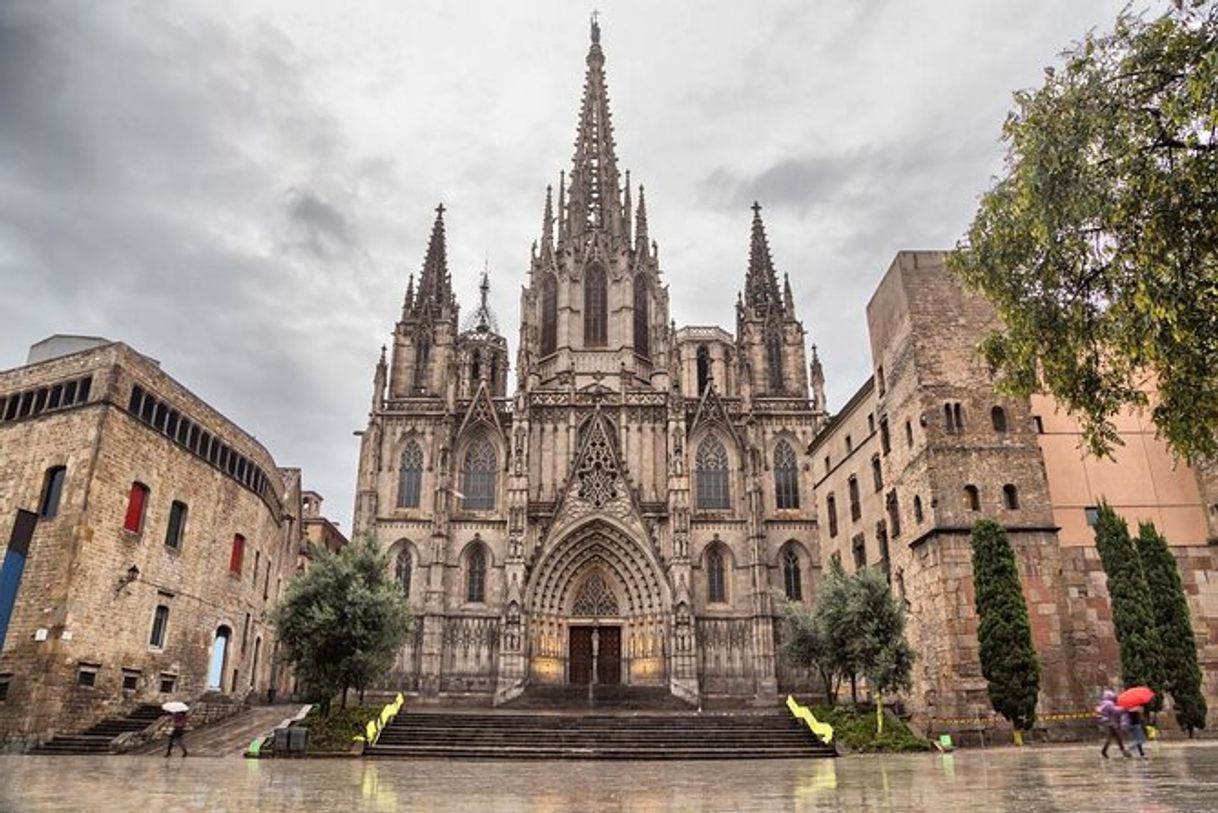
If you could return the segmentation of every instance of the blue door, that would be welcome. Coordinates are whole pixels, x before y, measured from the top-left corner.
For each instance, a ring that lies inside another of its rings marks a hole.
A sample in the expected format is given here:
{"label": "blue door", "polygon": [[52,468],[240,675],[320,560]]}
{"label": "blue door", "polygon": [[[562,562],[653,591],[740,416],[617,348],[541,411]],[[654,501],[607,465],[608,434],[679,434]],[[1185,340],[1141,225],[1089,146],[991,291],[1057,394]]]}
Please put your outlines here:
{"label": "blue door", "polygon": [[226,626],[221,626],[217,630],[212,650],[207,684],[209,689],[221,689],[226,662],[227,650],[232,631]]}

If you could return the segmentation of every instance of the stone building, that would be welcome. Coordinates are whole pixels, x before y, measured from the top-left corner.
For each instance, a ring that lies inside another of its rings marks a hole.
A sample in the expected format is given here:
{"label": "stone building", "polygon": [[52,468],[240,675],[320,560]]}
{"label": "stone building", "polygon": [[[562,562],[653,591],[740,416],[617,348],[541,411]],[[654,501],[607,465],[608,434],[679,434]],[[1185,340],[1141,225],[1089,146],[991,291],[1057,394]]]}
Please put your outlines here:
{"label": "stone building", "polygon": [[263,445],[165,373],[157,362],[121,343],[78,337],[53,337],[32,349],[33,363],[0,373],[0,538],[6,543],[0,591],[0,738],[26,741],[78,729],[141,704],[196,698],[211,690],[239,697],[286,686],[286,677],[275,663],[275,637],[265,615],[295,571],[301,536],[300,471],[279,469]]}
{"label": "stone building", "polygon": [[1098,503],[1104,498],[1135,527],[1138,520],[1153,520],[1172,545],[1189,595],[1211,707],[1218,705],[1218,587],[1212,577],[1218,562],[1212,523],[1218,501],[1214,481],[1173,460],[1145,417],[1124,416],[1117,422],[1122,441],[1113,461],[1084,457],[1077,424],[1044,395],[1021,401],[997,395],[988,369],[973,349],[998,318],[986,301],[962,289],[944,268],[945,254],[937,252],[900,252],[866,308],[874,373],[810,445],[823,555],[839,555],[847,570],[879,565],[910,611],[909,636],[917,655],[910,707],[923,716],[949,719],[990,713],[978,657],[969,532],[978,518],[992,518],[1006,527],[1017,556],[1042,669],[1041,715],[1091,708],[1101,687],[1119,683],[1119,660],[1104,577],[1090,526]]}
{"label": "stone building", "polygon": [[298,570],[306,569],[309,560],[311,549],[326,550],[332,553],[338,553],[350,542],[340,529],[322,513],[323,497],[315,491],[306,490],[301,493],[303,539],[299,554]]}
{"label": "stone building", "polygon": [[514,392],[509,395],[507,345],[484,303],[461,330],[447,262],[443,208],[439,207],[418,281],[411,277],[390,350],[376,364],[369,422],[361,440],[353,533],[371,532],[390,553],[395,576],[409,596],[417,622],[390,683],[432,695],[468,693],[501,703],[534,686],[605,684],[662,687],[690,701],[710,695],[769,696],[799,676],[787,674],[776,656],[774,594],[807,600],[814,592],[820,565],[811,474],[802,453],[826,417],[819,363],[807,364],[805,329],[796,314],[790,287],[775,271],[759,207],[755,205],[734,333],[712,325],[676,328],[641,185],[636,192],[617,162],[598,27],[593,25],[572,167],[547,194],[523,292]]}

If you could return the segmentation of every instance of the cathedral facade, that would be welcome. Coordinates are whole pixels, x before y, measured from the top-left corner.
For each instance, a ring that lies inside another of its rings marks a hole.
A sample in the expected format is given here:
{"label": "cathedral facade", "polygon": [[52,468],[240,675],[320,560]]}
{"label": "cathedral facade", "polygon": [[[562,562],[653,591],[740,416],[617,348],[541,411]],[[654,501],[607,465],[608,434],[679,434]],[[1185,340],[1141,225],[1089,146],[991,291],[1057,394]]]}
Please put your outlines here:
{"label": "cathedral facade", "polygon": [[820,569],[812,475],[804,453],[825,421],[822,371],[795,311],[790,285],[775,272],[759,207],[755,204],[734,333],[718,327],[675,325],[641,186],[634,192],[616,157],[598,27],[593,25],[572,167],[546,195],[542,224],[523,289],[514,388],[510,388],[507,345],[486,305],[485,276],[481,306],[462,323],[447,264],[443,207],[438,208],[420,277],[411,279],[391,344],[376,366],[369,423],[361,438],[354,532],[372,534],[389,553],[395,577],[408,595],[416,623],[388,682],[425,695],[469,694],[504,703],[533,686],[621,685],[663,687],[691,703],[707,696],[765,697],[803,678],[786,670],[777,654],[777,600],[810,601]]}

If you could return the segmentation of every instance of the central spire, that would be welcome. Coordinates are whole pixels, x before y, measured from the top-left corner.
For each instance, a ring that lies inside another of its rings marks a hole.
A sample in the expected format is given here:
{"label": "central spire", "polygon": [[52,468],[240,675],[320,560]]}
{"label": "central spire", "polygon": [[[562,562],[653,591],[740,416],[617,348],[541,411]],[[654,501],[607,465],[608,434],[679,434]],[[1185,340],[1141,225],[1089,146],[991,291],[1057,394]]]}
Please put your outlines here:
{"label": "central spire", "polygon": [[600,26],[594,11],[591,21],[591,43],[586,59],[587,68],[574,153],[567,204],[568,231],[572,237],[591,231],[600,231],[615,235],[622,232],[620,186],[604,70],[604,55],[600,43]]}
{"label": "central spire", "polygon": [[759,313],[767,313],[770,309],[783,310],[784,301],[780,293],[763,222],[760,214],[761,206],[755,201],[752,207],[753,212],[748,271],[747,269],[744,297],[745,304],[753,308]]}

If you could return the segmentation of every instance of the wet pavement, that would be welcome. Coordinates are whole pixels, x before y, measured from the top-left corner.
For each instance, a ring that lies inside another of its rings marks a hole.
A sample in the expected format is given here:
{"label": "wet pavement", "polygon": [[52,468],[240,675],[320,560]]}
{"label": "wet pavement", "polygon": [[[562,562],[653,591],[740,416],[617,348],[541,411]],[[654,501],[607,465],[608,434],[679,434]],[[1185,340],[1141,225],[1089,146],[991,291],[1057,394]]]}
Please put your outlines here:
{"label": "wet pavement", "polygon": [[850,756],[839,760],[639,763],[555,762],[536,763],[346,760],[244,760],[237,758],[85,757],[0,757],[0,811],[19,813],[86,809],[89,813],[173,811],[417,811],[610,811],[624,813],[663,810],[700,811],[930,811],[953,813],[1120,811],[1218,811],[1218,743],[1167,743],[1156,747],[1149,760],[1099,759],[1098,744],[1086,747],[969,750],[949,755]]}

